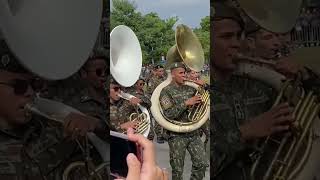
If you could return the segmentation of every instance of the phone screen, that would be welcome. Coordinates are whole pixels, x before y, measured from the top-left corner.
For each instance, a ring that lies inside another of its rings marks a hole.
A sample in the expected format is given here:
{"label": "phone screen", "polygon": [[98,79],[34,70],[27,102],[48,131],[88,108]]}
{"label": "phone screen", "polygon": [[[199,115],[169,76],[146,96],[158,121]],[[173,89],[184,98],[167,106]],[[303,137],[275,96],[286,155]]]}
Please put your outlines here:
{"label": "phone screen", "polygon": [[112,132],[111,130],[111,151],[110,155],[111,159],[111,165],[110,169],[112,174],[116,174],[123,177],[126,177],[128,172],[128,168],[126,160],[126,158],[129,153],[134,153],[137,157],[138,152],[137,151],[137,147],[135,143],[128,140],[127,139],[126,135],[120,133]]}

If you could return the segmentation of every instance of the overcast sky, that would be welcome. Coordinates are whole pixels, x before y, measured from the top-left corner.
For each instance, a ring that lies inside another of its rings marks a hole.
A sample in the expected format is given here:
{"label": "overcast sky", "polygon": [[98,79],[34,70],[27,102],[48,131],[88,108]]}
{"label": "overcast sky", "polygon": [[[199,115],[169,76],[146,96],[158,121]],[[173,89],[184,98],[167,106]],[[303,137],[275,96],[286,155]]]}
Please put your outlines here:
{"label": "overcast sky", "polygon": [[199,27],[201,19],[206,16],[209,16],[210,2],[209,0],[128,0],[130,1],[134,1],[137,6],[137,10],[141,12],[142,14],[146,14],[152,12],[156,12],[162,19],[166,19],[173,16],[178,16],[180,20],[178,22],[179,24],[182,23],[187,25],[193,28],[198,27]]}

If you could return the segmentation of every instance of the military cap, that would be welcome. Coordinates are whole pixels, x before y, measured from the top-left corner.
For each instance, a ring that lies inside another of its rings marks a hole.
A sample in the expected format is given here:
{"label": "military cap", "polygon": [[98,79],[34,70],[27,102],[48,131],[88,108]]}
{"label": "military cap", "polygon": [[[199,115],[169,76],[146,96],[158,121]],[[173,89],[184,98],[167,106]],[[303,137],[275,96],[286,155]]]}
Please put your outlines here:
{"label": "military cap", "polygon": [[164,68],[164,66],[160,64],[156,64],[155,66],[154,64],[154,69],[159,69]]}
{"label": "military cap", "polygon": [[184,63],[180,62],[175,62],[169,65],[169,69],[172,70],[176,68],[182,68],[186,69],[186,67]]}
{"label": "military cap", "polygon": [[2,70],[17,73],[28,73],[29,71],[20,64],[18,60],[15,56],[11,51],[4,40],[0,40],[0,70]]}
{"label": "military cap", "polygon": [[211,8],[211,19],[213,20],[230,19],[234,20],[239,23],[240,26],[243,30],[244,26],[244,22],[238,10],[235,8],[222,2],[213,2]]}

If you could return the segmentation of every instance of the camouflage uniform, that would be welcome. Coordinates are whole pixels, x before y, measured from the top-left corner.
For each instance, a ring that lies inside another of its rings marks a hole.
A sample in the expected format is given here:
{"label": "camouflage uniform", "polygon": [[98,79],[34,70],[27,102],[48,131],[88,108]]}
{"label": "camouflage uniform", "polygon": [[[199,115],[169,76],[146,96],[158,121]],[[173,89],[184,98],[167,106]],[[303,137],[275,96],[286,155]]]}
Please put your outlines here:
{"label": "camouflage uniform", "polygon": [[[150,96],[150,98],[152,94],[156,87],[164,81],[164,79],[163,78],[159,78],[155,76],[152,76],[148,83],[147,92]],[[164,129],[155,121],[154,122],[154,131],[157,136],[158,137],[162,137],[164,132],[163,133]]]}
{"label": "camouflage uniform", "polygon": [[[121,99],[121,100],[115,103],[111,103],[110,106],[110,119],[111,129],[118,132],[122,132],[123,131],[120,127],[120,125],[129,121],[129,118],[132,113],[136,113],[138,109],[138,106],[131,105],[131,103],[127,100],[125,100]],[[149,99],[145,97],[141,97],[142,102],[141,105],[147,108],[150,108],[151,104],[150,100]]]}
{"label": "camouflage uniform", "polygon": [[255,143],[244,143],[240,141],[240,136],[241,138],[239,127],[249,119],[257,116],[269,110],[274,102],[274,100],[278,93],[264,83],[246,77],[232,76],[230,80],[226,82],[213,82],[211,89],[211,95],[214,100],[211,109],[213,120],[211,124],[211,165],[211,173],[216,180],[233,179],[245,180],[249,179],[249,173],[252,163],[250,156],[257,148]]}
{"label": "camouflage uniform", "polygon": [[[190,153],[192,162],[192,169],[191,180],[199,180],[203,179],[205,175],[206,167],[208,166],[207,161],[205,158],[205,154],[204,145],[200,138],[198,129],[194,131],[187,133],[177,133],[169,131],[166,132],[166,136],[168,136],[168,141],[170,152],[170,162],[172,169],[172,180],[182,180],[183,171],[184,165],[185,155],[186,149]],[[179,87],[173,84],[169,84],[168,86],[163,89],[160,95],[160,101],[162,109],[164,114],[167,118],[176,120],[178,121],[187,122],[188,109],[184,102],[188,99],[195,95],[195,89],[189,86],[183,85]]]}
{"label": "camouflage uniform", "polygon": [[127,118],[127,116],[126,118],[120,110],[119,112],[119,108],[121,104],[125,100],[121,100],[118,102],[114,103],[110,103],[110,129],[114,131],[120,132],[124,132],[123,131],[120,127],[120,125],[128,121]]}
{"label": "camouflage uniform", "polygon": [[[30,122],[18,128],[9,130],[3,129],[0,130],[0,180],[26,180],[30,179],[35,180],[62,180],[63,170],[72,162],[82,160],[82,154],[79,150],[78,145],[74,142],[64,138],[63,135],[63,128],[61,124],[36,116],[34,116]],[[75,176],[76,177],[70,178],[75,180],[80,178]]]}

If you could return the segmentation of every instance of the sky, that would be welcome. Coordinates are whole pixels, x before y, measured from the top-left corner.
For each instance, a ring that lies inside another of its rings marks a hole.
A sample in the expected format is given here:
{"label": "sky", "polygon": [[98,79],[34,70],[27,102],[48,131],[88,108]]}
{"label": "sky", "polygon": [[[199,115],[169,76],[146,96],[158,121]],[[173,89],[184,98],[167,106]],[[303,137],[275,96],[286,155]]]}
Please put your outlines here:
{"label": "sky", "polygon": [[[177,24],[184,24],[192,28],[199,27],[201,19],[210,14],[209,9],[210,11],[210,0],[129,0],[130,2],[134,1],[137,7],[137,10],[143,14],[146,14],[152,12],[156,12],[162,19],[166,19],[170,17],[177,16],[180,18]],[[111,3],[112,8],[112,0]]]}

